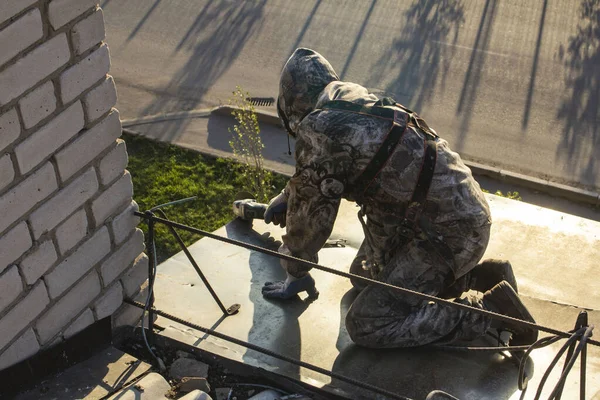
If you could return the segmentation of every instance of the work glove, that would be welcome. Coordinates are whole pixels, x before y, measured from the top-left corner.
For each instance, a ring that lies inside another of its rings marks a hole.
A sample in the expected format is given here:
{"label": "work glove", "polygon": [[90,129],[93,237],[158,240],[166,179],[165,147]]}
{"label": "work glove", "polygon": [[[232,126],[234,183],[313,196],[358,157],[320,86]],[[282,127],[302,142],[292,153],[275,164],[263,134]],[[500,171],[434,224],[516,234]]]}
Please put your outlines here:
{"label": "work glove", "polygon": [[282,228],[286,226],[287,197],[283,190],[279,195],[275,197],[270,201],[264,216],[264,220],[267,224],[273,222],[273,224],[281,226]]}
{"label": "work glove", "polygon": [[265,283],[262,289],[262,293],[265,298],[280,299],[289,299],[304,291],[308,292],[309,298],[317,298],[319,294],[315,286],[315,282],[311,275],[308,272],[303,278],[297,278],[292,276],[288,273],[285,281],[269,282]]}

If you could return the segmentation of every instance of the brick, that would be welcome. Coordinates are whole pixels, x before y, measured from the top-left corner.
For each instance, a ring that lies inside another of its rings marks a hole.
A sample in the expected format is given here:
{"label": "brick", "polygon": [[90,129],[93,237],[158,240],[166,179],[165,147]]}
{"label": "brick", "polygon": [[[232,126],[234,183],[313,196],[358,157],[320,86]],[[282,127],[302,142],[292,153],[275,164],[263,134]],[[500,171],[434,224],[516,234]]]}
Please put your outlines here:
{"label": "brick", "polygon": [[4,369],[27,359],[39,351],[40,347],[34,332],[32,328],[30,328],[16,341],[2,353],[0,355],[0,370]]}
{"label": "brick", "polygon": [[20,267],[26,282],[29,286],[33,284],[57,261],[58,257],[54,245],[51,240],[46,240],[39,245],[35,250],[21,261]]}
{"label": "brick", "polygon": [[115,148],[108,153],[100,162],[99,167],[100,182],[105,185],[111,182],[123,173],[128,163],[128,157],[125,143],[122,139],[118,139]]}
{"label": "brick", "polygon": [[73,66],[69,68],[61,74],[60,79],[61,94],[63,102],[67,103],[74,99],[84,91],[103,78],[108,72],[110,68],[110,60],[108,48],[105,44]]}
{"label": "brick", "polygon": [[[123,326],[138,326],[141,321],[142,314],[142,310],[134,306],[129,305],[124,303],[112,316],[113,326],[115,328]],[[147,328],[148,324],[148,315],[149,314],[145,313],[144,320],[144,324]]]}
{"label": "brick", "polygon": [[88,93],[84,98],[85,111],[89,122],[93,121],[105,114],[116,104],[117,98],[117,94],[115,84],[113,78],[108,75],[106,80]]}
{"label": "brick", "polygon": [[25,128],[28,129],[34,126],[55,111],[57,103],[56,97],[54,92],[55,88],[52,82],[49,81],[40,86],[20,100],[19,105]]}
{"label": "brick", "polygon": [[94,169],[90,168],[66,187],[61,190],[30,215],[29,221],[35,238],[39,238],[42,234],[54,228],[63,221],[97,192],[98,188],[98,183]]}
{"label": "brick", "polygon": [[88,307],[64,332],[64,338],[67,339],[81,331],[93,323],[94,323],[94,317],[92,312]]}
{"label": "brick", "polygon": [[21,130],[16,109],[12,108],[5,113],[0,116],[0,152],[5,149],[19,137]]}
{"label": "brick", "polygon": [[4,155],[0,156],[0,194],[2,193],[3,189],[7,187],[14,180],[15,174],[12,161],[9,154]]}
{"label": "brick", "polygon": [[83,128],[84,124],[83,110],[81,102],[77,102],[38,130],[15,148],[15,152],[18,164],[22,173],[28,172],[45,159],[51,155],[59,148],[77,134]]}
{"label": "brick", "polygon": [[106,317],[111,315],[119,308],[123,301],[123,290],[120,282],[116,282],[116,283],[112,285],[100,299],[95,303],[94,308],[95,313],[98,320]]}
{"label": "brick", "polygon": [[92,212],[96,225],[97,226],[102,225],[108,217],[114,215],[118,208],[122,206],[127,202],[130,201],[133,195],[133,189],[130,172],[126,171],[125,172],[120,179],[107,189],[96,199],[92,202]]}
{"label": "brick", "polygon": [[140,222],[140,218],[133,215],[134,211],[138,211],[139,207],[135,201],[132,201],[129,207],[124,211],[113,219],[111,226],[115,243],[120,244],[126,239]]}
{"label": "brick", "polygon": [[31,5],[38,0],[2,0],[0,3],[0,23],[1,23],[11,18]]}
{"label": "brick", "polygon": [[64,254],[71,249],[87,235],[88,231],[88,224],[86,211],[82,209],[74,214],[57,228],[55,235],[56,235],[58,248],[61,254]]}
{"label": "brick", "polygon": [[0,197],[0,232],[19,219],[23,216],[34,206],[40,201],[47,197],[51,193],[56,190],[58,186],[52,165],[47,163],[18,185],[12,188]]}
{"label": "brick", "polygon": [[41,15],[38,9],[36,8],[31,10],[17,20],[0,31],[0,66],[4,64],[34,43],[43,37],[43,29]]}
{"label": "brick", "polygon": [[0,273],[2,273],[12,262],[16,260],[32,246],[32,243],[28,228],[25,222],[22,222],[3,235],[0,235]]}
{"label": "brick", "polygon": [[149,260],[147,254],[141,253],[136,259],[131,269],[121,278],[121,282],[123,286],[125,294],[127,297],[131,298],[139,292],[144,282],[146,282],[148,278],[148,266]]}
{"label": "brick", "polygon": [[49,303],[48,295],[44,284],[40,282],[21,300],[0,320],[0,350],[4,347],[35,319],[46,307]]}
{"label": "brick", "polygon": [[36,329],[42,345],[47,343],[88,305],[94,298],[100,294],[100,284],[97,273],[94,271],[84,278],[40,318],[36,324]]}
{"label": "brick", "polygon": [[12,188],[0,197],[0,232],[22,217],[34,206],[58,188],[54,169],[50,163],[47,163],[18,185]]}
{"label": "brick", "polygon": [[12,265],[4,274],[0,275],[0,313],[15,300],[23,291],[23,284],[16,265]]}
{"label": "brick", "polygon": [[97,157],[100,153],[112,144],[121,134],[121,126],[118,112],[115,111],[107,116],[105,119],[90,129],[81,133],[77,139],[55,155],[60,176],[64,182]]}
{"label": "brick", "polygon": [[28,53],[23,57],[0,73],[0,87],[3,89],[0,92],[0,105],[6,104],[19,96],[58,69],[67,63],[70,59],[70,52],[67,40],[66,34],[63,33],[51,39]]}
{"label": "brick", "polygon": [[103,14],[102,10],[98,8],[95,12],[85,19],[76,24],[72,29],[71,34],[73,47],[77,55],[84,52],[105,39],[105,27]]}
{"label": "brick", "polygon": [[103,263],[100,269],[105,288],[107,286],[124,271],[130,266],[133,261],[144,251],[143,232],[137,228],[133,235],[109,258]]}
{"label": "brick", "polygon": [[58,265],[49,273],[45,277],[49,295],[53,299],[59,296],[74,283],[89,271],[110,252],[110,240],[107,228],[103,227],[79,247],[74,253],[69,256]]}
{"label": "brick", "polygon": [[57,29],[81,15],[91,8],[95,7],[98,2],[97,0],[51,0],[48,10],[49,14],[49,18],[53,28]]}

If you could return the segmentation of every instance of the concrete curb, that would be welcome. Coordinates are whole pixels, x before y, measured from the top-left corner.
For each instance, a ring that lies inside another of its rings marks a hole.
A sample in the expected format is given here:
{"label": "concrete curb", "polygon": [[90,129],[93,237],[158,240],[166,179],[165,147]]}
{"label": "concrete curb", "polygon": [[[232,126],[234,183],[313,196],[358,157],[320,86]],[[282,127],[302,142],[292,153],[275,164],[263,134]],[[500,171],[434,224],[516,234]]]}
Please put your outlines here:
{"label": "concrete curb", "polygon": [[[523,187],[556,196],[560,196],[572,201],[600,207],[600,193],[553,182],[546,180],[493,167],[478,163],[464,160],[465,164],[469,167],[474,175],[481,175],[502,182]],[[225,116],[231,116],[232,111],[240,108],[227,105],[222,105],[209,109],[197,110],[145,117],[122,121],[123,128],[127,128],[131,126],[160,122],[178,119],[208,117],[213,113]],[[282,127],[280,119],[276,113],[260,109],[255,111],[258,121],[267,124]],[[139,134],[139,133],[126,129],[122,130],[127,133]]]}
{"label": "concrete curb", "polygon": [[560,196],[572,201],[578,202],[600,207],[600,194],[596,192],[590,191],[529,176],[469,161],[464,161],[466,165],[470,168],[474,175],[482,175],[505,183],[517,185],[534,190],[556,196]]}
{"label": "concrete curb", "polygon": [[[255,110],[256,115],[259,122],[263,122],[267,124],[274,125],[282,127],[282,125],[277,113],[269,112],[265,110]],[[222,115],[231,116],[231,114],[234,110],[238,110],[240,108],[227,105],[221,105],[223,106],[215,107],[213,110],[214,113]]]}

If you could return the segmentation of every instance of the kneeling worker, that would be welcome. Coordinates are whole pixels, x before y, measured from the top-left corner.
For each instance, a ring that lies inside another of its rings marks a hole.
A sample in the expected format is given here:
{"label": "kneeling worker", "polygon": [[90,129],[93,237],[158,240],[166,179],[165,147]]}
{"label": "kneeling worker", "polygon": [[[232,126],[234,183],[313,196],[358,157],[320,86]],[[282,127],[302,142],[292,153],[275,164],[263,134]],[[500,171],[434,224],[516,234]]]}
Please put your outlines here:
{"label": "kneeling worker", "polygon": [[[278,112],[283,124],[296,141],[296,172],[280,195],[271,200],[264,220],[287,227],[279,252],[317,263],[317,254],[331,233],[342,197],[362,206],[359,215],[366,236],[349,271],[394,285],[490,311],[533,322],[533,318],[519,298],[510,263],[491,260],[478,264],[487,247],[491,224],[489,207],[479,186],[459,156],[417,115],[389,98],[380,99],[358,84],[341,81],[327,60],[315,51],[301,47],[289,58],[282,71],[278,101]],[[475,339],[485,334],[490,327],[513,332],[511,346],[534,343],[538,331],[491,319],[480,314],[421,300],[401,292],[353,281],[361,291],[347,314],[346,326],[352,340],[359,345],[376,348],[407,347]],[[268,298],[290,298],[303,291],[316,295],[315,283],[309,272],[310,267],[301,263],[281,260],[288,276],[285,281],[264,284],[263,295]],[[471,289],[483,294],[460,296]]]}

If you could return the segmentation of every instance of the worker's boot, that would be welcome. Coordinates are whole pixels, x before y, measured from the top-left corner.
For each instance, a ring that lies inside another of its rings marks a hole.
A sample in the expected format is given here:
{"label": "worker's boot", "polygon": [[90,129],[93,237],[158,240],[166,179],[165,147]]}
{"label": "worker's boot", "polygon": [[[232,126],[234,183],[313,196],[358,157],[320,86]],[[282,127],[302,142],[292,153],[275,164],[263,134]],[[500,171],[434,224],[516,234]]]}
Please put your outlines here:
{"label": "worker's boot", "polygon": [[[363,261],[358,255],[353,261],[350,267],[350,273],[352,274],[361,276],[367,278],[372,278],[371,273],[368,269],[363,268]],[[369,285],[366,282],[352,277],[350,279],[352,284],[357,290],[361,291]]]}
{"label": "worker's boot", "polygon": [[511,265],[508,260],[487,259],[478,264],[471,270],[469,288],[483,293],[491,289],[503,280],[508,282],[514,291],[518,293],[518,289],[516,279]]}
{"label": "worker's boot", "polygon": [[[484,293],[483,300],[484,309],[511,317],[530,322],[535,323],[534,319],[520,299],[518,295],[513,289],[508,282],[502,281],[489,290]],[[494,319],[490,327],[497,329],[511,332],[512,336],[509,345],[517,346],[524,345],[529,345],[535,342],[538,336],[538,330],[508,322]]]}

